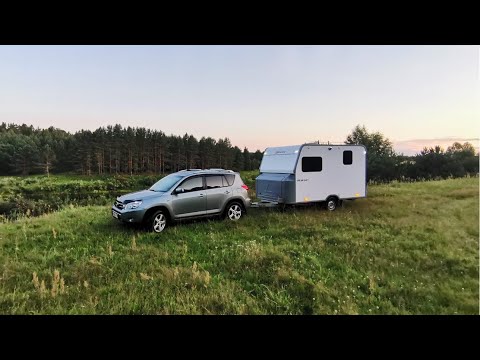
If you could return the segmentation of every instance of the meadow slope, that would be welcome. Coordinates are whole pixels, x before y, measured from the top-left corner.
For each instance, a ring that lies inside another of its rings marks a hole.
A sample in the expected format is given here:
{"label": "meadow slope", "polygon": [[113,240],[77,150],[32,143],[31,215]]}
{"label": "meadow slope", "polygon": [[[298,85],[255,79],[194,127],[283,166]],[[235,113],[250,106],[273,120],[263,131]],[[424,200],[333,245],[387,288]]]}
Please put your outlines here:
{"label": "meadow slope", "polygon": [[334,212],[312,207],[284,211],[253,209],[240,222],[218,221],[197,221],[171,227],[159,236],[117,223],[111,216],[109,205],[70,206],[49,214],[0,223],[0,313],[7,314],[479,314],[479,178],[464,178],[420,183],[397,183],[369,186],[368,198],[349,202]]}

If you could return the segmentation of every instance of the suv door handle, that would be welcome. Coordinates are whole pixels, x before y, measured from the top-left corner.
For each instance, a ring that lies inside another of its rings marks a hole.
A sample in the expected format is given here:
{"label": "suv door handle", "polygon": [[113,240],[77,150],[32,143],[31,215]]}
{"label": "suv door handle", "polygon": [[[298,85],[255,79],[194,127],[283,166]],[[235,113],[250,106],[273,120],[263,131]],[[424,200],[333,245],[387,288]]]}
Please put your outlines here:
{"label": "suv door handle", "polygon": [[225,194],[229,194],[231,192],[227,190],[226,192],[225,190]]}
{"label": "suv door handle", "polygon": [[204,194],[199,194],[199,197],[204,197]]}

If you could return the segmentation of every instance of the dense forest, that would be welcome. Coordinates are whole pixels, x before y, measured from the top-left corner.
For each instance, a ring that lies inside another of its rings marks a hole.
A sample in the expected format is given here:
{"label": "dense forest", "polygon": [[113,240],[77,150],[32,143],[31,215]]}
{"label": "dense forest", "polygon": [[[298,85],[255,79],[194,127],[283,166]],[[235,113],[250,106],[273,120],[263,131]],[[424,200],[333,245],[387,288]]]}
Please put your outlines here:
{"label": "dense forest", "polygon": [[[94,131],[82,130],[72,134],[58,128],[39,129],[32,126],[1,123],[0,128],[0,175],[19,175],[60,173],[71,172],[87,175],[120,174],[162,174],[189,168],[225,168],[237,171],[258,169],[263,155],[260,151],[253,152],[233,146],[228,138],[216,140],[210,137],[202,137],[199,141],[192,135],[187,134],[183,136],[167,135],[161,131],[142,128],[123,127],[120,125],[101,127]],[[445,150],[439,146],[424,149],[414,157],[395,153],[392,143],[379,132],[368,132],[364,126],[358,126],[346,137],[345,144],[364,144],[367,149],[368,169],[367,173],[370,181],[378,181],[432,179],[479,174],[479,157],[471,143],[454,143]]]}
{"label": "dense forest", "polygon": [[232,146],[228,138],[216,140],[210,137],[203,137],[199,140],[188,134],[182,136],[166,135],[161,131],[142,128],[123,127],[119,125],[98,128],[94,131],[82,130],[73,134],[51,127],[47,129],[35,129],[31,126],[1,123],[0,128],[0,175],[25,175],[37,173],[52,173],[75,172],[87,175],[100,174],[116,174],[120,173],[133,174],[148,173],[163,174],[189,168],[212,168],[216,167],[232,169],[236,171],[258,169],[262,158],[262,152],[250,153],[246,148],[242,150],[236,146]]}

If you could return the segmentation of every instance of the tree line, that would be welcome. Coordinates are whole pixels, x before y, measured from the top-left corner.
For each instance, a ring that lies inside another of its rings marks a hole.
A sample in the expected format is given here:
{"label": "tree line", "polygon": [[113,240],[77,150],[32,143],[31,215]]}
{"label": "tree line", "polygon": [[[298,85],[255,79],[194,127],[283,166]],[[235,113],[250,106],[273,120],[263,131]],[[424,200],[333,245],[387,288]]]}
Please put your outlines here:
{"label": "tree line", "polygon": [[[82,130],[72,134],[58,128],[39,129],[32,126],[1,123],[0,128],[0,175],[23,175],[73,172],[86,175],[121,174],[164,174],[188,168],[223,168],[238,171],[259,169],[263,154],[259,151],[251,152],[246,148],[242,149],[232,145],[228,138],[216,140],[210,137],[202,137],[199,141],[192,135],[187,134],[183,136],[167,135],[161,131],[148,129],[141,127],[124,127],[117,125],[98,128],[94,131]],[[376,181],[434,179],[479,174],[479,157],[471,143],[455,143],[445,150],[439,146],[424,149],[416,156],[405,156],[394,151],[391,141],[379,132],[370,132],[363,126],[357,125],[346,138],[345,144],[363,144],[367,149],[367,175],[369,180]]]}
{"label": "tree line", "polygon": [[258,169],[262,158],[262,151],[249,152],[247,148],[241,149],[232,145],[228,138],[216,140],[210,137],[202,137],[199,141],[192,135],[187,134],[183,136],[167,135],[162,131],[152,130],[141,127],[124,127],[120,125],[101,127],[94,131],[84,130],[71,134],[63,130],[52,127],[45,129],[36,129],[32,126],[1,123],[0,128],[0,175],[25,175],[39,173],[54,173],[75,172],[87,175],[118,174],[141,174],[148,173],[163,174],[189,168],[221,168],[232,169],[236,171]]}
{"label": "tree line", "polygon": [[395,180],[405,181],[439,179],[451,177],[463,177],[467,175],[476,176],[479,171],[479,153],[475,153],[475,149],[472,144],[467,142],[463,143],[455,142],[445,150],[441,146],[428,147],[424,147],[421,152],[413,156],[406,156],[395,152],[391,141],[379,132],[368,132],[365,126],[358,125],[347,137],[345,144],[363,144],[367,149],[367,176],[369,181],[384,182]]}

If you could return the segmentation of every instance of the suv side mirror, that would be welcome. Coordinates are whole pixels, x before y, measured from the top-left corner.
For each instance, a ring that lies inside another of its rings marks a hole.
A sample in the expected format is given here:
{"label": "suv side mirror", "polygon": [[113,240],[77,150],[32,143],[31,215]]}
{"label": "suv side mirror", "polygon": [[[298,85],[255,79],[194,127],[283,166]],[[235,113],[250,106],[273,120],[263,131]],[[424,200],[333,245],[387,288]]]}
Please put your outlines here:
{"label": "suv side mirror", "polygon": [[176,188],[175,190],[175,194],[184,193],[185,191],[184,189],[179,187],[180,188]]}

